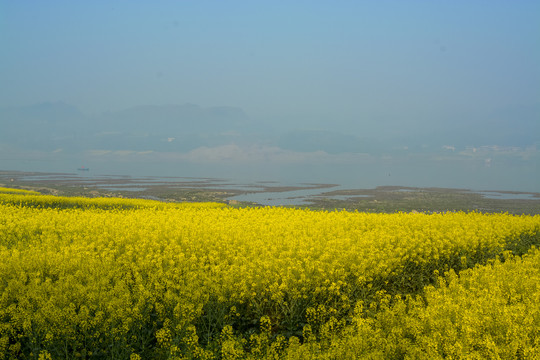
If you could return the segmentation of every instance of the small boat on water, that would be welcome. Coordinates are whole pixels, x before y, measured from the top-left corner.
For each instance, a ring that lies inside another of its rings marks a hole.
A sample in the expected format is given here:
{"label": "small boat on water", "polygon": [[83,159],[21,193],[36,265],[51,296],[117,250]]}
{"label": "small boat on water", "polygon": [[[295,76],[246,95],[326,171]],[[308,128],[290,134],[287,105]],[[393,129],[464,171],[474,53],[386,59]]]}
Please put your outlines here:
{"label": "small boat on water", "polygon": [[83,167],[76,169],[79,171],[89,171],[89,168],[82,166]]}

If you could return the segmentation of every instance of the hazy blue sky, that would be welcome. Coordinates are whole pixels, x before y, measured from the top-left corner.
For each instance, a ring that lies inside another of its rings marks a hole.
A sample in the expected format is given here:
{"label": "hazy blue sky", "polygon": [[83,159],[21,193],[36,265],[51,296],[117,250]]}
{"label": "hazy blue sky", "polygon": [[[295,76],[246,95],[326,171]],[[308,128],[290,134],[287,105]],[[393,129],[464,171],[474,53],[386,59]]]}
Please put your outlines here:
{"label": "hazy blue sky", "polygon": [[315,128],[332,124],[342,131],[363,123],[403,123],[411,126],[463,117],[481,116],[499,108],[536,104],[540,101],[540,1],[153,1],[1,1],[0,7],[0,106],[13,106],[60,100],[74,105],[87,113],[98,113],[143,104],[175,104],[194,103],[203,106],[228,105],[243,108],[252,118],[275,122],[284,121]]}

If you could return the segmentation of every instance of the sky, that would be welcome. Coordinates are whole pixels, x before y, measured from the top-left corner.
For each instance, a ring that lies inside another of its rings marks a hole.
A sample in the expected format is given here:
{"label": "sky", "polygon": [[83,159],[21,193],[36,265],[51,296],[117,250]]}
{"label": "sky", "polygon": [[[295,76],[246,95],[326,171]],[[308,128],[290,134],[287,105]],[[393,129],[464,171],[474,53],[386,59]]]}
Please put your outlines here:
{"label": "sky", "polygon": [[243,1],[91,1],[0,1],[1,81],[0,106],[24,105],[48,101],[66,101],[91,114],[143,104],[193,103],[205,106],[224,105],[240,107],[253,117],[287,121],[312,122],[316,126],[332,120],[345,127],[364,118],[390,119],[402,116],[413,122],[455,112],[486,112],[497,106],[539,103],[540,94],[540,1]]}
{"label": "sky", "polygon": [[422,133],[488,119],[493,113],[540,107],[540,2],[491,0],[457,1],[320,1],[252,1],[242,0],[220,1],[126,1],[0,0],[0,107],[26,106],[39,103],[61,101],[75,106],[86,114],[99,114],[140,105],[195,104],[205,107],[230,106],[240,108],[253,120],[294,129],[332,130],[355,135],[384,133],[395,136],[407,133]]}

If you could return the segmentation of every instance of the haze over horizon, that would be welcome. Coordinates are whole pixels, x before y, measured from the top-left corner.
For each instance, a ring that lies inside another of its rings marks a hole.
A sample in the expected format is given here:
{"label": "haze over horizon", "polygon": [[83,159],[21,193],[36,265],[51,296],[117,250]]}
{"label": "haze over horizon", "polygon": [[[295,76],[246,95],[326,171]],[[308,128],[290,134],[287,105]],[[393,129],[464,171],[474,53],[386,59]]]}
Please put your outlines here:
{"label": "haze over horizon", "polygon": [[12,2],[0,0],[0,85],[0,170],[71,171],[82,164],[102,172],[141,174],[230,177],[261,180],[333,182],[359,187],[389,184],[415,186],[466,187],[500,190],[540,191],[540,29],[540,2],[475,1],[433,2],[420,1],[258,2],[238,1],[72,2],[56,0],[45,2]]}

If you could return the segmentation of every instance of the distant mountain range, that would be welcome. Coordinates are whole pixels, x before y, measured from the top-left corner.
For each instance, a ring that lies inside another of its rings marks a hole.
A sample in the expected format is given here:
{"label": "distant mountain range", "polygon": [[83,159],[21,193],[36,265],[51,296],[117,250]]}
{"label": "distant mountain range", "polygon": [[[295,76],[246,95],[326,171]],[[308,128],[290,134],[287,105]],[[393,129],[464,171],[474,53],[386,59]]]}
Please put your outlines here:
{"label": "distant mountain range", "polygon": [[93,117],[85,116],[76,108],[68,104],[58,102],[15,108],[0,108],[0,123],[3,129],[0,135],[0,141],[20,148],[47,151],[62,149],[70,151],[82,151],[88,149],[127,150],[184,151],[198,147],[225,143],[238,136],[240,130],[243,134],[250,126],[250,120],[241,109],[230,107],[218,107],[204,108],[194,105],[139,106],[116,112],[109,112]]}
{"label": "distant mountain range", "polygon": [[346,134],[331,130],[331,124],[325,129],[300,129],[273,124],[264,124],[253,121],[242,109],[224,106],[204,108],[193,104],[136,106],[128,109],[91,116],[83,114],[74,106],[61,102],[54,102],[21,107],[0,108],[0,147],[24,151],[61,151],[74,153],[97,149],[115,151],[121,150],[167,152],[188,152],[201,147],[216,147],[232,144],[240,146],[267,146],[295,152],[311,152],[322,151],[329,154],[352,153],[380,154],[405,149],[418,152],[464,149],[468,147],[489,145],[527,147],[540,145],[540,113],[539,108],[501,112],[486,120],[475,122],[457,122],[430,131],[410,132],[407,136],[390,138],[373,134],[358,135],[353,133]]}

